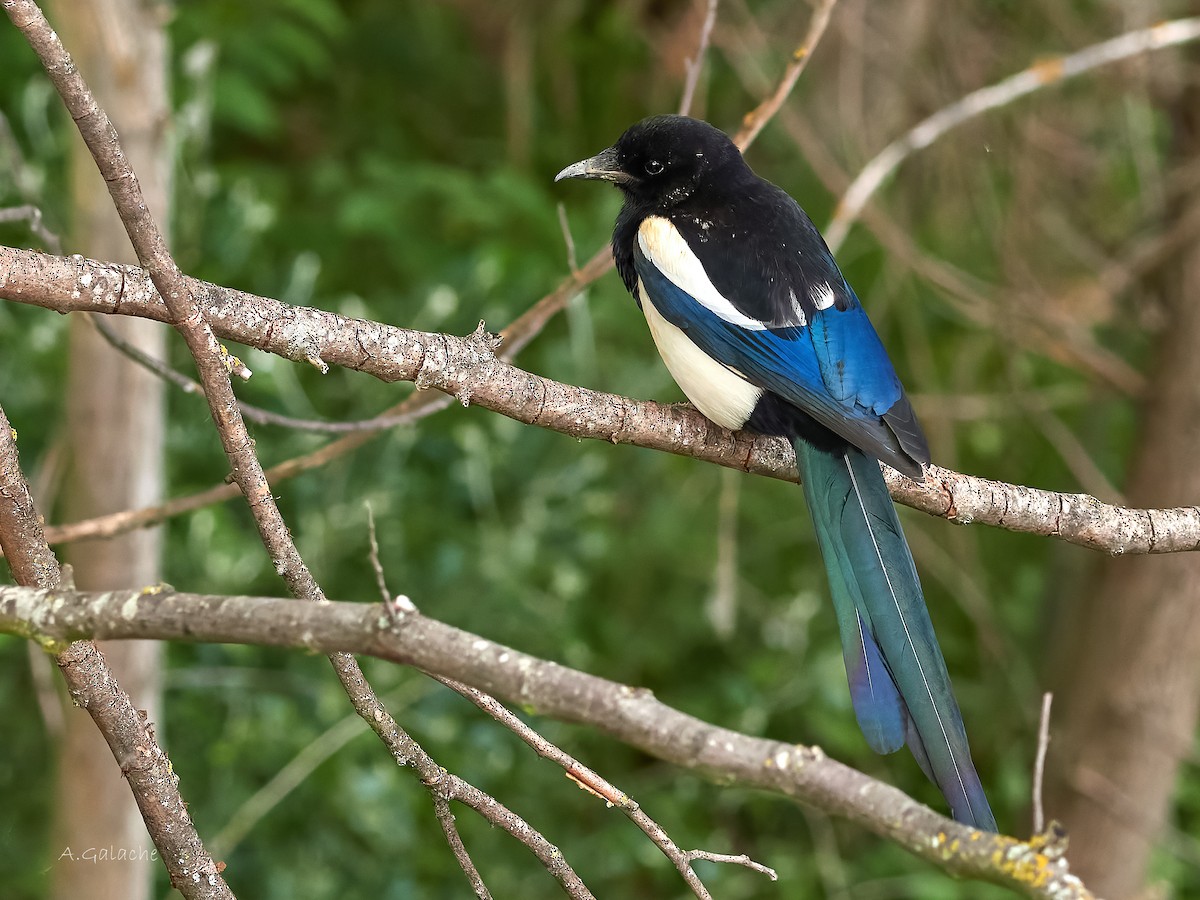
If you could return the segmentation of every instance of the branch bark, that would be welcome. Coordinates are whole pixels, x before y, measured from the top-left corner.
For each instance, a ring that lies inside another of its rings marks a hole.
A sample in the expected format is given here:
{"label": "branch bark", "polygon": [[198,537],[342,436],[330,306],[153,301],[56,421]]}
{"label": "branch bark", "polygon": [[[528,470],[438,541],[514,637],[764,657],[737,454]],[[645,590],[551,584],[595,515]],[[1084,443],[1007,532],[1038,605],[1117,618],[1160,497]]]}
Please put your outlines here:
{"label": "branch bark", "polygon": [[302,604],[279,598],[201,595],[158,591],[77,592],[0,586],[0,631],[46,640],[67,640],[86,636],[107,639],[153,639],[287,646],[325,653],[360,653],[409,665],[470,684],[493,695],[557,719],[592,725],[654,756],[718,780],[771,791],[854,821],[952,874],[1004,885],[1031,897],[1088,898],[1094,896],[1070,872],[1053,835],[1027,841],[975,831],[943,817],[894,788],[826,757],[820,749],[765,740],[714,726],[661,703],[649,691],[626,686],[542,660],[425,617],[414,610],[357,603]]}
{"label": "branch bark", "polygon": [[[184,277],[183,281],[218,336],[290,359],[324,367],[331,364],[359,371],[387,382],[407,381],[454,396],[465,406],[475,404],[523,422],[569,435],[657,449],[779,479],[797,481],[793,453],[785,441],[723,430],[689,407],[640,401],[555,382],[506,363],[496,355],[497,339],[481,329],[468,338],[413,331],[282,302]],[[960,524],[980,523],[1059,539],[1115,555],[1178,552],[1200,549],[1200,507],[1137,509],[1111,505],[1085,494],[1056,492],[988,480],[931,465],[923,482],[915,482],[884,467],[893,498],[905,505]],[[0,298],[65,312],[86,311],[168,320],[169,314],[144,269],[0,247]]]}
{"label": "branch bark", "polygon": [[[91,642],[83,641],[61,648],[55,657],[74,702],[89,713],[108,745],[137,802],[140,812],[173,884],[183,896],[197,900],[232,900],[233,895],[219,873],[224,866],[215,862],[203,846],[178,788],[178,777],[155,738],[151,726],[114,679],[100,651]],[[0,408],[0,540],[14,577],[21,584],[52,590],[60,586],[60,569],[42,534],[41,519],[21,471],[14,430]]]}

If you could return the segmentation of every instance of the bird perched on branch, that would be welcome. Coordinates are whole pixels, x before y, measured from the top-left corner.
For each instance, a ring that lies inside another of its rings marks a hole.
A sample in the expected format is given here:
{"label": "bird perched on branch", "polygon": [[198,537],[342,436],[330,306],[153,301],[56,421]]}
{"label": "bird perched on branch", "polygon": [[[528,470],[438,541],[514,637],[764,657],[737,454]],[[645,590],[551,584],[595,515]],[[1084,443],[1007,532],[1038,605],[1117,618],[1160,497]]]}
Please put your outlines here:
{"label": "bird perched on branch", "polygon": [[930,457],[925,437],[880,339],[812,221],[788,193],[755,175],[727,135],[705,122],[681,116],[655,116],[631,126],[611,148],[563,169],[554,180],[578,178],[612,181],[625,195],[612,240],[619,275],[642,310],[663,361],[690,401],[708,418],[723,427],[788,437],[792,443],[833,596],[854,711],[868,743],[878,753],[891,753],[906,743],[922,768],[947,799],[957,821],[994,832],[995,822],[973,764],[963,723],[931,623],[912,558],[877,461],[882,461],[910,477],[921,480]]}

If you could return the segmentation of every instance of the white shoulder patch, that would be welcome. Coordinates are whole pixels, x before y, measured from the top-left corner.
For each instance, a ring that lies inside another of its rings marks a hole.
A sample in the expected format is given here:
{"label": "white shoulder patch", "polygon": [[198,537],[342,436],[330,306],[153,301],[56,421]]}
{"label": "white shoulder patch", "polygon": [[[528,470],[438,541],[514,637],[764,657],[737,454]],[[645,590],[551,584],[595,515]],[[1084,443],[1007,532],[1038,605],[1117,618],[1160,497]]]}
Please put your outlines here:
{"label": "white shoulder patch", "polygon": [[812,286],[809,292],[809,296],[817,310],[824,310],[829,308],[835,304],[835,295],[833,290],[827,282],[821,282]]}
{"label": "white shoulder patch", "polygon": [[723,320],[746,329],[765,330],[765,324],[742,313],[713,286],[700,261],[693,252],[685,239],[668,219],[653,215],[642,222],[638,232],[638,244],[644,256],[675,285]]}

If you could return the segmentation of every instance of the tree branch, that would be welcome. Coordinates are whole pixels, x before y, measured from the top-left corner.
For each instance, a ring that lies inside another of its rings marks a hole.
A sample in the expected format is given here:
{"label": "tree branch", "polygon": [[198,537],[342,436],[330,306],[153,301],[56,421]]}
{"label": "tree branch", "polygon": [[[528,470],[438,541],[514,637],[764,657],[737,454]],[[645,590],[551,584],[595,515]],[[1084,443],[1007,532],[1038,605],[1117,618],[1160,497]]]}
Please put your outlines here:
{"label": "tree branch", "polygon": [[[49,530],[52,543],[112,536],[160,522],[167,518],[236,496],[240,489],[234,484],[221,484],[201,493],[173,500],[159,506],[126,511]],[[552,291],[533,305],[501,332],[504,342],[501,359],[513,359],[566,304],[570,298],[613,268],[613,257],[606,245],[597,251],[580,270],[571,264],[571,273]],[[273,483],[316,467],[367,442],[383,428],[414,420],[446,407],[448,398],[432,398],[416,395],[374,419],[362,424],[369,430],[358,430],[313,452],[275,466],[267,473]],[[755,123],[755,135],[739,135],[739,146],[745,151],[753,141],[758,131],[767,124],[794,86],[803,66],[795,60],[785,71],[781,81],[772,94],[752,115]],[[801,48],[809,55],[824,32],[830,2],[824,2],[813,21]],[[315,354],[303,358],[323,371],[326,365]],[[707,16],[701,36],[701,51],[709,35]],[[16,6],[16,0],[5,0],[5,10]],[[6,271],[0,265],[0,285],[5,282]],[[7,126],[1,117],[0,125]]]}
{"label": "tree branch", "polygon": [[[281,414],[238,400],[238,407],[244,419],[262,425],[268,425],[300,431],[307,431],[330,434],[345,434],[360,431],[377,431],[410,422],[411,417],[402,413],[395,415],[384,414],[365,419],[342,421],[301,419]],[[88,316],[90,322],[107,343],[120,353],[155,376],[188,394],[203,396],[203,387],[200,383],[176,370],[168,364],[144,352],[122,337],[103,316]]]}
{"label": "tree branch", "polygon": [[[496,356],[496,339],[481,330],[466,338],[413,331],[307,308],[187,278],[183,279],[219,336],[294,360],[343,366],[389,382],[407,381],[454,396],[464,405],[476,404],[522,422],[570,435],[661,450],[783,480],[796,481],[793,453],[783,440],[721,430],[690,407],[639,401],[555,382],[509,365]],[[917,483],[884,467],[892,495],[898,502],[959,524],[980,523],[1050,537],[1113,554],[1167,553],[1200,549],[1200,507],[1134,509],[1104,503],[1086,494],[1055,492],[989,480],[930,465],[925,480]],[[144,270],[72,257],[62,258],[0,246],[0,297],[65,312],[87,311],[168,319],[167,311]]]}
{"label": "tree branch", "polygon": [[[46,539],[52,544],[109,537],[139,528],[148,527],[178,515],[241,496],[237,484],[222,483],[199,492],[175,498],[159,505],[123,511],[46,529]],[[277,464],[266,470],[268,481],[273,485],[319,467],[362,446],[380,433],[376,430],[357,430],[308,452]],[[445,395],[428,393],[413,393],[404,401],[390,408],[379,418],[388,420],[388,427],[415,422],[450,405],[453,399]]]}
{"label": "tree branch", "polygon": [[[273,565],[295,598],[320,603],[327,602],[323,592],[298,551],[274,499],[233,394],[230,374],[237,366],[218,341],[188,281],[178,269],[155,222],[109,118],[97,102],[37,4],[28,0],[4,0],[5,11],[33,48],[77,126],[109,190],[113,203],[136,253],[168,311],[167,319],[184,339],[196,365],[207,402],[235,481],[245,498]],[[452,850],[474,888],[483,887],[449,817],[440,814],[449,800],[459,799],[528,846],[571,897],[587,900],[593,897],[555,847],[495,799],[441,768],[401,729],[383,705],[350,654],[333,651],[329,659],[355,709],[389,749],[398,763],[416,768],[425,787],[436,797],[435,808]]]}
{"label": "tree branch", "polygon": [[21,221],[27,221],[29,231],[54,253],[62,253],[62,248],[61,242],[57,235],[50,231],[45,224],[41,208],[30,203],[19,206],[0,209],[0,224]]}
{"label": "tree branch", "polygon": [[837,0],[821,0],[814,11],[807,34],[794,51],[781,79],[774,91],[753,110],[744,117],[742,126],[733,138],[735,144],[744,152],[750,145],[769,121],[773,118],[790,94],[825,32]]}
{"label": "tree branch", "polygon": [[[231,900],[234,896],[220,875],[223,865],[215,862],[204,846],[187,811],[171,762],[156,740],[152,728],[118,684],[99,650],[89,641],[82,641],[56,649],[55,656],[74,703],[87,711],[108,744],[130,788],[172,883],[185,897],[200,900]],[[21,584],[52,591],[61,585],[59,564],[42,536],[41,519],[21,470],[14,430],[0,407],[0,541],[15,579]]]}
{"label": "tree branch", "polygon": [[467,684],[439,675],[433,677],[465,698],[516,735],[540,756],[559,764],[571,780],[590,793],[604,800],[608,806],[621,810],[661,851],[675,866],[694,895],[701,900],[712,900],[711,894],[695,872],[692,863],[699,859],[715,862],[738,864],[768,876],[772,882],[778,879],[774,870],[751,859],[746,855],[720,854],[702,850],[683,851],[670,837],[666,830],[648,815],[637,802],[589,767],[583,764],[533,729],[491,696]]}
{"label": "tree branch", "polygon": [[685,79],[678,114],[683,116],[690,115],[696,88],[703,68],[704,59],[710,42],[712,30],[715,24],[719,0],[707,0],[705,13],[701,24],[695,54],[685,61]]}
{"label": "tree branch", "polygon": [[[478,896],[487,896],[478,892],[482,882],[458,834],[448,802],[455,799],[472,809],[492,825],[500,828],[531,850],[546,870],[573,900],[594,900],[594,897],[558,848],[518,815],[493,797],[443,768],[398,724],[374,692],[351,653],[331,645],[321,651],[329,655],[357,714],[376,732],[399,766],[414,769],[433,800],[434,811],[453,854]],[[329,600],[319,603],[298,603],[286,599],[275,601],[297,610],[317,610],[330,608]],[[403,614],[394,610],[381,614],[382,607],[369,607],[389,621],[398,620]]]}
{"label": "tree branch", "polygon": [[42,640],[99,639],[153,639],[287,646],[325,653],[354,652],[402,663],[470,684],[493,695],[564,721],[587,723],[672,764],[697,770],[719,781],[770,791],[849,819],[952,874],[1002,884],[1031,897],[1086,898],[1093,896],[1068,871],[1065,861],[1036,839],[1030,842],[975,831],[943,817],[895,789],[826,757],[819,749],[751,737],[704,722],[659,702],[649,691],[626,686],[542,660],[425,617],[414,610],[359,603],[302,604],[279,598],[203,595],[153,591],[79,592],[0,586],[0,631]]}
{"label": "tree branch", "polygon": [[1200,39],[1200,17],[1170,21],[1121,35],[1063,57],[1038,61],[1026,69],[997,83],[977,90],[934,113],[887,146],[866,165],[845,192],[831,221],[825,230],[825,237],[830,249],[837,250],[870,198],[882,184],[909,155],[930,145],[947,132],[980,114],[1008,104],[1049,84],[1059,83],[1096,68],[1148,52]]}

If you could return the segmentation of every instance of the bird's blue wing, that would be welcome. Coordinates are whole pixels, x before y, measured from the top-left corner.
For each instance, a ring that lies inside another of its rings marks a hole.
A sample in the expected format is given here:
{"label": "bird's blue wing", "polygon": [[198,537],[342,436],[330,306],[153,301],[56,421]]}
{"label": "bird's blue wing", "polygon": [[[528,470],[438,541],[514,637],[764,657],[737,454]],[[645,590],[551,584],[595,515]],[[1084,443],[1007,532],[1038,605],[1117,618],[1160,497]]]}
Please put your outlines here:
{"label": "bird's blue wing", "polygon": [[717,290],[685,238],[669,221],[659,218],[644,222],[634,252],[634,266],[648,299],[666,320],[680,329],[708,355],[755,385],[781,396],[854,445],[906,473],[920,475],[920,463],[928,461],[928,452],[900,382],[874,329],[853,292],[841,280],[836,303],[832,287],[823,282],[816,291],[803,284],[787,291],[792,300],[791,324],[771,327],[743,313],[736,299]]}
{"label": "bird's blue wing", "polygon": [[855,411],[862,410],[881,417],[901,398],[903,391],[890,361],[874,329],[853,292],[846,286],[851,303],[844,310],[833,306],[817,312],[810,317],[807,336],[821,373],[822,385],[833,399]]}

